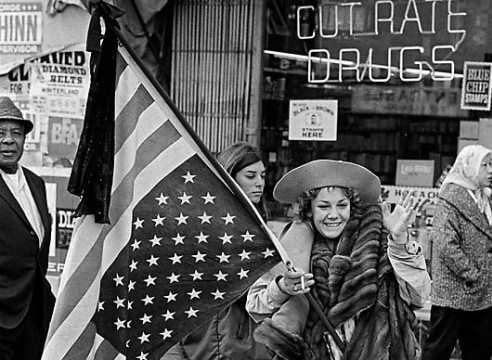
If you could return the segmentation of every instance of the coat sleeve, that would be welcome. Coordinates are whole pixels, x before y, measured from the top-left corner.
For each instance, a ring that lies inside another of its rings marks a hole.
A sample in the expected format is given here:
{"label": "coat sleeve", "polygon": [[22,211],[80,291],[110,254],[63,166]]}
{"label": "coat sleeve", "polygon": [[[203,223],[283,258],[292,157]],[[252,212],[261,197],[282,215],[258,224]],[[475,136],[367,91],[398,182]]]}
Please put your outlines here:
{"label": "coat sleeve", "polygon": [[247,297],[246,309],[250,315],[256,322],[260,322],[266,318],[270,317],[280,308],[283,303],[289,299],[290,295],[283,293],[280,289],[276,280],[275,272],[272,271],[265,274],[256,281],[249,290]]}
{"label": "coat sleeve", "polygon": [[419,307],[423,307],[431,292],[431,280],[426,266],[425,259],[421,250],[420,245],[416,244],[416,251],[409,252],[405,244],[398,244],[392,241],[388,241],[388,256],[396,277],[400,290],[401,297],[409,304]]}
{"label": "coat sleeve", "polygon": [[433,245],[440,251],[437,251],[442,262],[455,274],[466,282],[474,282],[479,279],[480,273],[478,269],[465,253],[461,246],[462,239],[460,235],[462,231],[459,227],[458,220],[460,216],[454,208],[448,205],[443,204],[436,209],[437,218],[435,218],[432,232],[433,238]]}

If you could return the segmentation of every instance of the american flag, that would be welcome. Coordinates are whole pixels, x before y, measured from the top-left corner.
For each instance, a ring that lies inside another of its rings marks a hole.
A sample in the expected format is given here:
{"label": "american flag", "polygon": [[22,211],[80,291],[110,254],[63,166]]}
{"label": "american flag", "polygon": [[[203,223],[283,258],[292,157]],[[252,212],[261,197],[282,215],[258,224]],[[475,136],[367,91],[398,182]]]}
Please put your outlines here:
{"label": "american flag", "polygon": [[76,224],[59,288],[55,310],[43,356],[44,360],[69,359],[159,359],[172,345],[239,298],[258,277],[281,260],[264,223],[250,205],[240,200],[244,195],[236,194],[231,182],[182,119],[165,94],[147,74],[124,41],[118,48],[115,100],[115,142],[114,169],[109,216],[111,224],[96,223],[93,215],[83,215]]}

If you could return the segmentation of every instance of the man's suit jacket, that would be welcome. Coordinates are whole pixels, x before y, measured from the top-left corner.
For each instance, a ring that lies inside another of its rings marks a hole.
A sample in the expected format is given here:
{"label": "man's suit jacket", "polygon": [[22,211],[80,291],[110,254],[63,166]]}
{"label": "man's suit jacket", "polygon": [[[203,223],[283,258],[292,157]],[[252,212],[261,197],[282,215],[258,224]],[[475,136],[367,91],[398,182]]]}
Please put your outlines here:
{"label": "man's suit jacket", "polygon": [[45,235],[40,248],[39,239],[18,202],[12,194],[0,175],[0,327],[11,329],[19,325],[24,318],[33,300],[42,312],[43,320],[40,326],[40,331],[47,331],[54,304],[54,297],[49,283],[46,278],[51,227],[51,217],[48,211],[45,185],[42,179],[27,169],[23,168],[26,180],[41,216],[42,221],[45,231]]}

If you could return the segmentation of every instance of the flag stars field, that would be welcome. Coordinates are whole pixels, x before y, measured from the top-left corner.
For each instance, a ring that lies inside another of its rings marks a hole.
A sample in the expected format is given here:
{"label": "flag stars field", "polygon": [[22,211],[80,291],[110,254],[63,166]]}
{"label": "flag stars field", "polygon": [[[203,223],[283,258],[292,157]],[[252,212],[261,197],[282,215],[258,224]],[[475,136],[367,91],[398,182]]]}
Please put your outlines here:
{"label": "flag stars field", "polygon": [[164,196],[163,193],[160,193],[159,197],[154,198],[158,201],[158,205],[160,206],[161,205],[166,205],[168,204],[167,201],[169,198],[169,196]]}
{"label": "flag stars field", "polygon": [[150,334],[145,334],[147,333],[143,332],[142,333],[138,338],[140,341],[142,345],[145,342],[149,342],[149,340]]}
{"label": "flag stars field", "polygon": [[151,286],[152,285],[156,285],[155,282],[155,281],[157,278],[158,277],[153,277],[149,274],[147,278],[143,280],[145,281],[143,282],[145,282],[147,287]]}
{"label": "flag stars field", "polygon": [[147,360],[148,353],[139,352],[141,353],[140,354],[137,358],[139,360]]}
{"label": "flag stars field", "polygon": [[190,204],[190,199],[193,197],[188,195],[184,192],[183,195],[178,197],[178,199],[182,200],[181,201],[181,205],[184,205],[185,203]]}
{"label": "flag stars field", "polygon": [[223,254],[225,253],[223,251],[221,254],[216,256],[219,260],[220,263],[229,263],[229,261],[230,255]]}
{"label": "flag stars field", "polygon": [[238,254],[240,257],[242,262],[243,261],[249,259],[250,259],[251,252],[247,252],[244,248],[242,252]]}
{"label": "flag stars field", "polygon": [[114,303],[115,303],[117,309],[121,307],[125,308],[123,307],[125,307],[124,303],[125,301],[124,297],[123,299],[118,298],[120,297],[118,295],[115,301],[114,299]]}
{"label": "flag stars field", "polygon": [[156,224],[153,226],[158,227],[156,226],[161,226],[165,225],[163,223],[166,218],[167,217],[161,217],[160,214],[157,214],[157,217],[152,219],[152,221]]}
{"label": "flag stars field", "polygon": [[144,220],[137,217],[136,221],[134,222],[135,228],[135,230],[142,228],[143,228],[143,226]]}
{"label": "flag stars field", "polygon": [[266,258],[274,256],[275,252],[276,251],[267,248],[264,252],[261,253],[264,255],[265,259]]}
{"label": "flag stars field", "polygon": [[225,217],[222,217],[223,221],[224,219],[225,224],[234,224],[234,220],[236,217],[237,216],[233,216],[228,213],[227,214]]}
{"label": "flag stars field", "polygon": [[188,170],[187,174],[182,176],[185,180],[184,182],[185,184],[189,182],[194,183],[194,180],[193,180],[196,175],[189,174],[191,173]]}
{"label": "flag stars field", "polygon": [[176,298],[178,294],[177,293],[173,293],[170,291],[168,295],[167,295],[163,297],[167,299],[167,303],[169,303],[177,300],[176,299]]}
{"label": "flag stars field", "polygon": [[160,257],[155,257],[152,253],[150,257],[150,258],[146,260],[149,264],[149,267],[153,266],[157,266],[158,264],[158,259],[159,261]]}
{"label": "flag stars field", "polygon": [[216,291],[211,293],[214,297],[214,300],[220,299],[224,299],[225,292],[220,292],[217,288]]}
{"label": "flag stars field", "polygon": [[142,322],[142,326],[143,325],[147,323],[151,323],[151,320],[153,316],[151,315],[149,315],[145,313],[139,320],[143,321]]}
{"label": "flag stars field", "polygon": [[157,237],[155,234],[153,238],[149,240],[152,243],[152,247],[157,246],[161,246],[160,241],[161,243],[162,237]]}
{"label": "flag stars field", "polygon": [[140,300],[144,303],[145,307],[146,306],[150,304],[151,304],[155,303],[153,302],[155,298],[156,297],[152,297],[147,294],[143,299]]}
{"label": "flag stars field", "polygon": [[172,237],[172,239],[175,243],[176,247],[179,244],[183,244],[184,246],[184,242],[185,236],[183,236],[179,233],[176,233],[178,234],[174,237]]}
{"label": "flag stars field", "polygon": [[200,232],[200,234],[194,237],[198,240],[198,242],[199,244],[205,242],[203,243],[208,243],[207,238],[210,236],[208,235],[203,234],[203,232]]}
{"label": "flag stars field", "polygon": [[219,272],[213,275],[217,278],[217,281],[227,281],[226,278],[228,275],[229,274],[224,274],[220,269]]}
{"label": "flag stars field", "polygon": [[183,213],[179,213],[181,214],[177,217],[175,217],[176,221],[177,219],[178,225],[187,224],[187,219],[190,217],[188,216],[183,215]]}
{"label": "flag stars field", "polygon": [[116,330],[119,330],[123,328],[126,328],[126,321],[118,318],[116,322],[114,322],[115,327],[116,325]]}
{"label": "flag stars field", "polygon": [[203,212],[203,215],[197,217],[201,220],[201,224],[202,224],[206,223],[211,224],[211,223],[210,219],[211,220],[213,216],[210,216],[205,213],[207,212]]}
{"label": "flag stars field", "polygon": [[120,286],[118,285],[124,286],[123,280],[124,278],[124,276],[121,276],[117,273],[114,279],[113,277],[114,282],[115,280],[115,286]]}
{"label": "flag stars field", "polygon": [[244,270],[242,267],[239,273],[236,274],[238,275],[240,279],[247,278],[248,276],[248,274],[249,270]]}
{"label": "flag stars field", "polygon": [[177,282],[175,283],[179,282],[179,277],[182,275],[178,275],[173,272],[170,276],[169,276],[165,278],[169,279],[169,281],[171,284]]}
{"label": "flag stars field", "polygon": [[249,233],[249,231],[245,231],[247,232],[243,235],[240,236],[243,238],[243,242],[252,241],[253,241],[254,235]]}
{"label": "flag stars field", "polygon": [[208,191],[206,195],[207,196],[202,196],[202,199],[204,199],[204,204],[214,204],[214,199],[215,201],[216,196],[212,196]]}
{"label": "flag stars field", "polygon": [[205,258],[206,254],[203,254],[199,251],[197,251],[197,253],[191,256],[195,258],[195,263],[201,262],[199,261],[205,262]]}
{"label": "flag stars field", "polygon": [[189,275],[191,276],[193,281],[202,280],[202,276],[205,274],[202,272],[198,272],[196,269],[195,272]]}
{"label": "flag stars field", "polygon": [[131,272],[136,271],[138,268],[138,261],[135,261],[133,258],[129,266]]}
{"label": "flag stars field", "polygon": [[174,331],[171,330],[165,329],[163,330],[165,331],[158,334],[162,335],[162,339],[164,340],[171,337],[172,332]]}
{"label": "flag stars field", "polygon": [[190,297],[190,300],[195,299],[200,299],[200,296],[199,296],[202,291],[196,291],[193,287],[192,291],[187,293]]}
{"label": "flag stars field", "polygon": [[181,260],[183,256],[181,255],[177,255],[175,252],[173,256],[169,258],[172,262],[173,266],[174,265],[178,263],[181,263]]}
{"label": "flag stars field", "polygon": [[140,247],[141,241],[140,241],[136,239],[135,239],[133,243],[129,246],[131,246],[133,251],[135,251],[139,249],[140,249]]}
{"label": "flag stars field", "polygon": [[194,317],[196,318],[197,316],[197,312],[198,314],[199,310],[196,310],[191,307],[190,306],[189,310],[185,311],[185,312],[188,316],[188,318]]}
{"label": "flag stars field", "polygon": [[165,314],[161,314],[162,317],[164,317],[165,321],[172,320],[174,319],[174,316],[175,312],[170,312],[168,309]]}

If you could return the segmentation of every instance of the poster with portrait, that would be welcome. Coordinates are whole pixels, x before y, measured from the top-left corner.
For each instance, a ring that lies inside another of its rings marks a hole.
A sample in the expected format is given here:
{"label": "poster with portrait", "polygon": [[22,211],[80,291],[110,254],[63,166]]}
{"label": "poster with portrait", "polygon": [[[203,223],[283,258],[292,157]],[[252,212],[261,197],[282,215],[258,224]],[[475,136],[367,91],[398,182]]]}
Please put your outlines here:
{"label": "poster with portrait", "polygon": [[291,100],[289,111],[289,140],[322,141],[333,141],[337,139],[337,122],[338,100]]}

